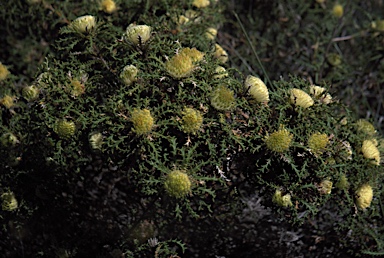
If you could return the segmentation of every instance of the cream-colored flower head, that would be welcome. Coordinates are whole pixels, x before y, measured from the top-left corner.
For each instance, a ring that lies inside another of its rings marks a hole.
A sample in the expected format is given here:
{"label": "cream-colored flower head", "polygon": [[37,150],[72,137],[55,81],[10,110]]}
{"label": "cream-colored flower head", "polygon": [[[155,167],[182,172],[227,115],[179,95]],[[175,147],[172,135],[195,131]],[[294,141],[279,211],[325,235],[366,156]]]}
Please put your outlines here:
{"label": "cream-colored flower head", "polygon": [[128,43],[135,45],[144,45],[147,43],[151,36],[152,29],[150,26],[144,25],[139,25],[131,24],[127,27],[126,31],[125,38]]}
{"label": "cream-colored flower head", "polygon": [[103,141],[103,135],[100,133],[93,133],[89,138],[89,142],[92,149],[95,150],[100,150],[102,149]]}
{"label": "cream-colored flower head", "polygon": [[340,4],[336,4],[333,6],[332,13],[336,18],[341,18],[343,16],[344,10],[342,5]]}
{"label": "cream-colored flower head", "polygon": [[102,0],[100,4],[100,9],[104,11],[106,13],[110,14],[116,11],[117,9],[116,3],[112,0]]}
{"label": "cream-colored flower head", "polygon": [[194,6],[198,8],[204,8],[210,5],[210,1],[208,0],[194,0],[192,4]]}
{"label": "cream-colored flower head", "polygon": [[362,150],[363,156],[367,159],[374,160],[373,162],[374,164],[379,165],[380,163],[380,153],[377,147],[377,141],[375,140],[364,140],[363,142],[361,152]]}
{"label": "cream-colored flower head", "polygon": [[77,33],[84,34],[90,33],[96,26],[96,20],[95,16],[90,15],[87,15],[79,17],[73,21],[70,25]]}
{"label": "cream-colored flower head", "polygon": [[293,205],[292,203],[290,194],[288,194],[282,195],[282,194],[281,190],[276,190],[274,195],[273,196],[272,201],[278,205],[282,207],[289,207]]}
{"label": "cream-colored flower head", "polygon": [[362,133],[366,135],[367,136],[374,136],[376,134],[376,130],[374,126],[368,121],[364,119],[358,119],[356,123],[356,127],[357,131]]}
{"label": "cream-colored flower head", "polygon": [[137,78],[138,70],[136,66],[132,65],[129,65],[125,66],[120,74],[120,77],[122,81],[123,81],[125,85],[129,86],[134,82],[138,79]]}
{"label": "cream-colored flower head", "polygon": [[8,76],[10,73],[6,66],[4,65],[0,62],[0,81],[5,80]]}
{"label": "cream-colored flower head", "polygon": [[218,32],[217,29],[216,29],[212,27],[211,27],[207,29],[205,33],[206,38],[208,38],[210,40],[215,40],[216,37]]}
{"label": "cream-colored flower head", "polygon": [[28,102],[33,101],[37,99],[39,95],[40,91],[35,85],[29,85],[31,86],[27,86],[22,89],[22,95]]}
{"label": "cream-colored flower head", "polygon": [[279,130],[274,132],[270,135],[266,136],[265,141],[266,145],[268,149],[275,152],[282,153],[288,150],[291,144],[292,138],[293,140],[293,135],[287,130],[282,127]]}
{"label": "cream-colored flower head", "polygon": [[373,197],[373,191],[372,187],[368,184],[364,184],[358,188],[355,193],[356,197],[356,203],[357,207],[361,209],[365,209],[369,207],[371,204]]}
{"label": "cream-colored flower head", "polygon": [[312,85],[310,87],[310,93],[314,98],[318,100],[322,103],[324,104],[328,104],[332,102],[332,97],[329,93],[325,93],[326,89],[323,87]]}
{"label": "cream-colored flower head", "polygon": [[211,97],[211,105],[216,109],[221,111],[225,111],[230,110],[234,108],[236,104],[234,93],[234,92],[223,85],[220,85],[212,92]]}
{"label": "cream-colored flower head", "polygon": [[216,58],[222,63],[226,63],[228,60],[228,56],[227,52],[218,44],[215,44],[215,50],[214,54],[215,58]]}
{"label": "cream-colored flower head", "polygon": [[248,75],[246,79],[244,84],[246,89],[249,89],[249,93],[257,102],[262,103],[268,103],[269,99],[269,93],[267,88],[263,81],[261,79],[251,75]]}
{"label": "cream-colored flower head", "polygon": [[14,96],[6,95],[4,97],[0,99],[0,104],[1,104],[7,108],[8,109],[12,108],[13,106],[14,108],[16,98]]}
{"label": "cream-colored flower head", "polygon": [[311,107],[314,103],[313,99],[305,92],[304,91],[299,89],[294,88],[290,90],[290,102],[296,106],[298,106],[303,108],[307,108]]}

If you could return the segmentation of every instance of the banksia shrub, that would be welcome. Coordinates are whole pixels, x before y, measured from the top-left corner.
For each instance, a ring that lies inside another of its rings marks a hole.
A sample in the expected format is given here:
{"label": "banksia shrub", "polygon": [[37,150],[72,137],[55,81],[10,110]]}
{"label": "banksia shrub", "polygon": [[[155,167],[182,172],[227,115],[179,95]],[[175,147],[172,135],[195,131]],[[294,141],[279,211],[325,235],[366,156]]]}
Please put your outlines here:
{"label": "banksia shrub", "polygon": [[147,134],[151,131],[154,125],[154,120],[148,109],[144,109],[140,110],[141,109],[135,109],[132,113],[131,115],[131,119],[130,119],[133,124],[133,130],[136,134],[140,135]]}
{"label": "banksia shrub", "polygon": [[355,193],[356,199],[356,203],[357,207],[361,209],[365,209],[369,207],[371,204],[373,196],[373,191],[372,187],[368,184],[364,184],[358,188]]}
{"label": "banksia shrub", "polygon": [[269,150],[274,151],[272,152],[282,153],[288,150],[291,144],[292,138],[293,140],[293,135],[287,130],[283,128],[282,128],[277,131],[276,131],[269,135],[267,135],[265,140],[266,146]]}
{"label": "banksia shrub", "polygon": [[167,175],[164,183],[164,187],[167,193],[171,196],[177,198],[182,198],[184,197],[191,192],[191,182],[188,175],[184,171],[178,170],[173,170]]}

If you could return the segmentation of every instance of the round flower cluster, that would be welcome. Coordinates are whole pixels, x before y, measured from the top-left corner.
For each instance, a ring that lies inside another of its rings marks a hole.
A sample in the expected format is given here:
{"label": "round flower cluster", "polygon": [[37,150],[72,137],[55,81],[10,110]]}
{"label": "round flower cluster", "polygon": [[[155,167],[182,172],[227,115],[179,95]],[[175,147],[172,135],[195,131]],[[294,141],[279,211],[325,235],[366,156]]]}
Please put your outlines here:
{"label": "round flower cluster", "polygon": [[22,89],[22,96],[29,102],[37,99],[39,95],[39,89],[34,85],[30,85],[32,86],[27,86]]}
{"label": "round flower cluster", "polygon": [[271,135],[267,136],[265,140],[267,148],[272,151],[280,153],[287,151],[289,149],[293,136],[290,132],[285,129],[282,128],[277,131],[273,132]]}
{"label": "round flower cluster", "polygon": [[53,128],[55,133],[61,138],[64,139],[68,139],[74,135],[76,130],[76,127],[74,122],[65,120],[57,120]]}
{"label": "round flower cluster", "polygon": [[361,150],[363,154],[364,158],[372,160],[374,160],[373,164],[379,165],[380,163],[380,153],[377,147],[377,141],[375,140],[364,140],[362,146]]}
{"label": "round flower cluster", "polygon": [[269,93],[267,88],[263,81],[261,79],[251,75],[248,75],[246,79],[244,84],[247,90],[249,87],[249,93],[257,102],[262,103],[268,103],[269,99]]}
{"label": "round flower cluster", "polygon": [[185,108],[183,112],[182,110],[182,125],[184,132],[189,133],[196,133],[200,128],[202,124],[203,120],[203,118],[200,112],[192,108]]}
{"label": "round flower cluster", "polygon": [[231,110],[235,105],[235,99],[234,92],[231,90],[222,85],[219,85],[212,93],[211,98],[211,102],[212,106],[218,110],[222,111]]}
{"label": "round flower cluster", "polygon": [[191,182],[188,176],[184,171],[178,170],[173,170],[168,174],[164,183],[164,187],[167,193],[171,196],[177,198],[181,198],[187,195],[191,190]]}
{"label": "round flower cluster", "polygon": [[289,194],[282,195],[282,194],[281,190],[276,190],[274,195],[273,196],[272,201],[278,205],[282,207],[289,207],[293,205],[291,199],[291,195]]}
{"label": "round flower cluster", "polygon": [[311,135],[308,140],[308,145],[310,149],[312,152],[313,153],[318,155],[323,153],[326,147],[329,142],[328,136],[325,134],[321,134],[317,132]]}
{"label": "round flower cluster", "polygon": [[154,124],[154,120],[150,113],[151,112],[147,109],[139,110],[141,109],[136,109],[132,112],[131,117],[131,121],[133,124],[134,131],[139,135],[147,134],[148,133],[152,130]]}
{"label": "round flower cluster", "polygon": [[7,211],[12,211],[17,209],[18,207],[18,202],[13,192],[6,192],[1,195],[2,203],[2,210]]}
{"label": "round flower cluster", "polygon": [[144,25],[139,25],[131,24],[126,28],[126,33],[124,39],[129,43],[136,46],[138,45],[141,46],[146,44],[150,38],[151,36],[152,29],[150,26]]}
{"label": "round flower cluster", "polygon": [[87,34],[91,32],[96,26],[96,20],[94,16],[90,15],[87,15],[79,17],[73,21],[70,25],[71,28],[75,31],[80,34]]}
{"label": "round flower cluster", "polygon": [[179,53],[174,56],[165,63],[165,67],[167,71],[173,78],[178,79],[188,77],[193,71],[195,67],[195,64],[203,59],[204,54],[195,48],[189,49],[191,48],[184,48],[179,51]]}
{"label": "round flower cluster", "polygon": [[372,201],[373,197],[373,191],[372,187],[368,184],[364,184],[358,188],[355,193],[356,197],[356,203],[357,207],[361,209],[365,209],[369,207]]}
{"label": "round flower cluster", "polygon": [[138,68],[133,65],[129,65],[125,66],[120,74],[120,77],[122,81],[123,81],[125,85],[129,86],[134,82],[137,80]]}
{"label": "round flower cluster", "polygon": [[301,107],[305,109],[313,105],[314,103],[313,99],[305,92],[302,90],[294,88],[293,90],[292,88],[290,92],[291,94],[290,98],[291,104]]}

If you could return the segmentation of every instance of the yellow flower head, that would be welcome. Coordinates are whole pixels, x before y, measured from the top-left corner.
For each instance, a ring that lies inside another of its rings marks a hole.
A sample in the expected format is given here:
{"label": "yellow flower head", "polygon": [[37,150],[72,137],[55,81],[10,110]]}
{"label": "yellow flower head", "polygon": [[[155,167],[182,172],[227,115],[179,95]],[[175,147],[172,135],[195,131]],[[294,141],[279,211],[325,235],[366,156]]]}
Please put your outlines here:
{"label": "yellow flower head", "polygon": [[104,11],[104,12],[110,14],[117,10],[116,3],[112,0],[102,0],[100,4],[100,9]]}
{"label": "yellow flower head", "polygon": [[318,189],[321,194],[325,195],[329,195],[331,192],[333,183],[329,180],[328,179],[324,179],[319,185]]}
{"label": "yellow flower head", "polygon": [[187,77],[193,72],[195,67],[195,63],[200,61],[203,59],[204,55],[203,53],[199,51],[195,48],[189,49],[191,48],[184,48],[179,51],[179,53],[174,56],[165,63],[165,67],[167,71],[173,78],[178,79]]}
{"label": "yellow flower head", "polygon": [[14,96],[6,95],[4,97],[0,99],[0,104],[1,104],[7,108],[8,109],[12,108],[14,105],[15,100],[16,98]]}
{"label": "yellow flower head", "polygon": [[190,57],[193,63],[194,63],[198,62],[202,60],[205,54],[199,51],[195,48],[191,48],[193,49],[186,47],[188,48],[182,48],[179,53],[179,55],[185,55]]}
{"label": "yellow flower head", "polygon": [[100,133],[95,133],[90,136],[89,141],[90,145],[93,150],[100,150],[102,149],[103,141],[103,135]]}
{"label": "yellow flower head", "polygon": [[228,60],[228,55],[226,51],[218,44],[215,44],[215,48],[214,57],[218,59],[221,63],[226,63]]}
{"label": "yellow flower head", "polygon": [[90,15],[87,15],[79,17],[73,21],[70,25],[77,33],[84,34],[90,33],[96,26],[96,20],[94,16]]}
{"label": "yellow flower head", "polygon": [[326,147],[329,142],[328,136],[325,134],[315,133],[311,135],[308,140],[308,145],[311,151],[315,154],[322,154],[324,151]]}
{"label": "yellow flower head", "polygon": [[211,27],[207,29],[205,33],[206,38],[210,40],[215,40],[216,37],[218,32],[217,29]]}
{"label": "yellow flower head", "polygon": [[365,209],[369,207],[372,201],[373,197],[373,191],[372,187],[368,184],[364,184],[358,188],[355,193],[356,197],[356,203],[357,207],[361,209]]}
{"label": "yellow flower head", "polygon": [[312,85],[310,87],[310,93],[313,97],[321,102],[321,103],[328,104],[332,102],[332,97],[329,93],[325,93],[326,89],[323,87]]}
{"label": "yellow flower head", "polygon": [[147,43],[151,36],[152,29],[150,26],[144,25],[139,25],[131,24],[126,28],[125,40],[131,44],[136,45],[143,45]]}
{"label": "yellow flower head", "polygon": [[363,119],[359,119],[356,123],[356,127],[357,131],[362,133],[367,136],[371,136],[375,135],[376,131],[375,127],[369,122],[367,120]]}
{"label": "yellow flower head", "polygon": [[65,120],[64,119],[62,120],[57,120],[53,128],[54,132],[61,138],[66,139],[68,139],[74,135],[76,130],[76,127],[74,122]]}
{"label": "yellow flower head", "polygon": [[307,108],[313,105],[314,103],[313,99],[305,92],[302,90],[294,88],[290,90],[290,99],[291,103],[295,105],[303,108]]}
{"label": "yellow flower head", "polygon": [[287,151],[290,147],[293,136],[290,132],[283,128],[278,129],[280,130],[274,132],[270,135],[267,136],[265,140],[266,145],[269,150],[280,153]]}
{"label": "yellow flower head", "polygon": [[85,93],[85,85],[80,80],[76,79],[71,79],[69,86],[69,90],[71,94],[73,97],[77,97]]}
{"label": "yellow flower head", "polygon": [[282,207],[289,207],[293,205],[292,203],[290,194],[288,194],[282,195],[282,192],[280,190],[276,190],[274,195],[273,196],[272,201],[278,205]]}
{"label": "yellow flower head", "polygon": [[344,10],[342,5],[340,4],[336,4],[333,6],[332,13],[336,18],[341,18],[343,15]]}
{"label": "yellow flower head", "polygon": [[139,110],[141,109],[136,109],[132,112],[131,117],[131,121],[133,124],[134,131],[139,135],[141,135],[149,133],[152,129],[154,124],[154,120],[150,113],[151,112],[147,109]]}
{"label": "yellow flower head", "polygon": [[211,105],[218,110],[223,111],[230,110],[235,107],[235,99],[234,92],[231,90],[222,85],[220,85],[212,92],[211,99]]}
{"label": "yellow flower head", "polygon": [[217,66],[215,69],[215,71],[213,77],[214,79],[218,79],[226,77],[228,77],[228,73],[225,68],[221,66]]}
{"label": "yellow flower head", "polygon": [[210,5],[210,1],[208,0],[194,0],[192,4],[194,6],[198,8],[202,8],[206,7]]}
{"label": "yellow flower head", "polygon": [[269,99],[269,93],[267,88],[263,81],[261,79],[251,75],[248,75],[246,79],[244,84],[247,90],[249,87],[249,93],[257,102],[262,103],[268,103]]}
{"label": "yellow flower head", "polygon": [[194,109],[190,108],[185,108],[183,112],[182,113],[182,125],[184,132],[189,133],[196,133],[200,128],[203,122],[203,117],[200,112]]}
{"label": "yellow flower head", "polygon": [[138,79],[137,78],[138,70],[136,66],[132,65],[129,65],[125,66],[120,74],[120,77],[122,81],[123,81],[125,85],[129,86],[134,82]]}
{"label": "yellow flower head", "polygon": [[13,192],[6,192],[1,195],[2,203],[2,210],[7,211],[12,211],[17,209],[18,207],[18,202]]}
{"label": "yellow flower head", "polygon": [[364,158],[372,160],[376,160],[373,163],[377,165],[381,164],[380,163],[380,153],[377,147],[377,141],[375,140],[364,140],[363,142],[361,151],[362,151]]}
{"label": "yellow flower head", "polygon": [[340,55],[336,53],[331,53],[329,54],[328,54],[326,58],[327,58],[328,63],[333,66],[338,66],[342,63],[342,59]]}
{"label": "yellow flower head", "polygon": [[6,66],[4,65],[0,62],[0,81],[5,80],[10,73]]}
{"label": "yellow flower head", "polygon": [[177,170],[173,170],[168,174],[164,183],[164,187],[167,193],[171,196],[177,198],[181,198],[185,196],[189,193],[191,192],[191,182],[188,176],[185,172],[186,171]]}

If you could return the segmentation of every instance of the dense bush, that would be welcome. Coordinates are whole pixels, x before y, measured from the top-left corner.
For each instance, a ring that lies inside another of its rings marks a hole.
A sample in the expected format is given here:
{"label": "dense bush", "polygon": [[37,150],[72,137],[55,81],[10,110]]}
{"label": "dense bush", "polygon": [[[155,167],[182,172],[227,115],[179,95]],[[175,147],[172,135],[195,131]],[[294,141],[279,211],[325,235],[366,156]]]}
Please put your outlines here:
{"label": "dense bush", "polygon": [[[249,243],[234,236],[231,227],[239,227],[244,219],[245,202],[257,194],[263,207],[268,207],[291,225],[299,226],[316,216],[325,207],[333,212],[334,232],[348,237],[340,248],[356,255],[383,253],[383,169],[381,165],[384,141],[370,122],[361,119],[331,93],[329,81],[319,78],[313,81],[299,73],[272,81],[271,72],[259,63],[261,72],[251,74],[229,66],[227,51],[216,40],[216,29],[224,23],[226,4],[215,1],[118,1],[104,0],[96,4],[88,2],[20,1],[5,4],[1,14],[5,18],[2,32],[10,35],[1,43],[3,47],[0,88],[1,105],[0,150],[2,213],[3,226],[0,249],[6,256],[81,257],[173,257],[177,255],[211,257],[218,255],[233,256],[242,249],[250,249]],[[12,47],[14,40],[27,45],[19,50]],[[49,45],[49,50],[41,47],[43,41]],[[25,60],[33,52],[36,58]],[[247,255],[256,254],[254,248]]]}

